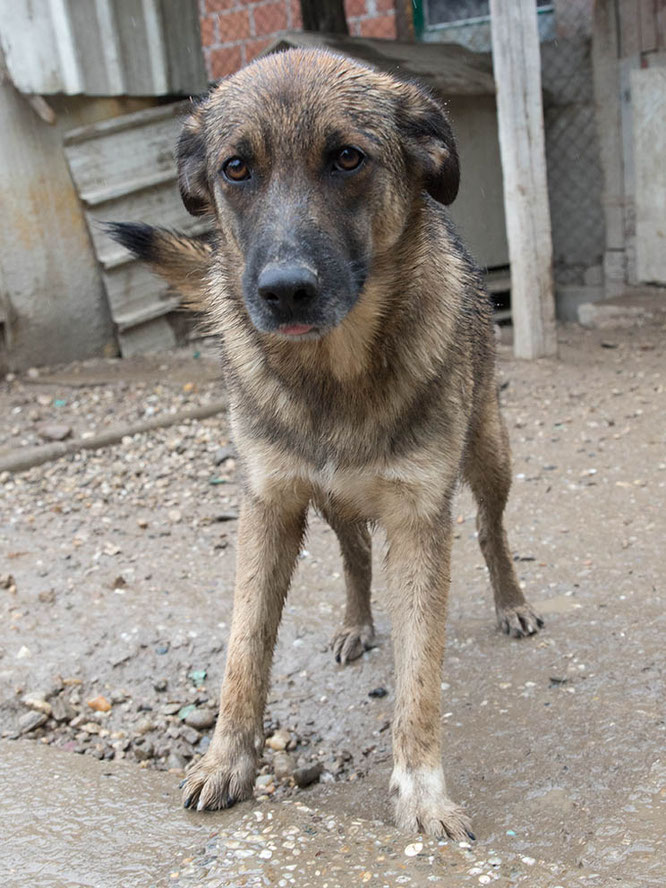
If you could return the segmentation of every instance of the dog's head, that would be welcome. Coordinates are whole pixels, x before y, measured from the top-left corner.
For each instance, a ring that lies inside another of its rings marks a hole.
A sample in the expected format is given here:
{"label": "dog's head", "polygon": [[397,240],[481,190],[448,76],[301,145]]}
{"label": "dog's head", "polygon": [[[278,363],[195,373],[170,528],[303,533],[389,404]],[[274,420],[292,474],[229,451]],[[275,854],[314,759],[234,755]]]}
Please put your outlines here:
{"label": "dog's head", "polygon": [[192,215],[216,214],[225,250],[238,258],[227,274],[236,279],[251,320],[259,330],[296,338],[317,338],[341,322],[359,298],[376,258],[391,252],[403,234],[415,202],[424,200],[425,191],[439,202],[450,204],[458,191],[459,170],[454,138],[444,109],[421,87],[397,80],[345,58],[320,51],[293,50],[263,58],[215,86],[187,120],[178,146],[179,184],[185,206]]}

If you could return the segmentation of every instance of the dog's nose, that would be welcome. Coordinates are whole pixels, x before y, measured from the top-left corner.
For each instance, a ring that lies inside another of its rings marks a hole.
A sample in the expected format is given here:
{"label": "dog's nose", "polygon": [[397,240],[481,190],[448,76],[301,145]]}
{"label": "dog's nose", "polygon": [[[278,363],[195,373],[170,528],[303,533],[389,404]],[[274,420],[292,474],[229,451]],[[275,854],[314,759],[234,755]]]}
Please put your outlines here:
{"label": "dog's nose", "polygon": [[257,285],[259,295],[271,308],[281,311],[297,312],[306,308],[315,300],[319,293],[317,279],[314,273],[304,266],[281,266],[273,265],[265,268],[260,274]]}

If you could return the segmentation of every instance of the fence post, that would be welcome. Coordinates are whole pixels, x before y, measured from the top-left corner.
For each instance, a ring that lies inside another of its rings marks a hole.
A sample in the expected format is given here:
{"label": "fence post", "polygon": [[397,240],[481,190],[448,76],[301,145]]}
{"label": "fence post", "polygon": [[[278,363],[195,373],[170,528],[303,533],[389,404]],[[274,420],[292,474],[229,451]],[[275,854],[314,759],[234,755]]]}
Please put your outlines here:
{"label": "fence post", "polygon": [[540,51],[537,19],[536,0],[490,0],[493,63],[496,86],[500,150],[503,174],[505,212],[511,269],[511,296],[514,333],[514,355],[530,359],[555,354],[557,350],[552,267],[552,240],[547,186],[544,131],[541,89]]}

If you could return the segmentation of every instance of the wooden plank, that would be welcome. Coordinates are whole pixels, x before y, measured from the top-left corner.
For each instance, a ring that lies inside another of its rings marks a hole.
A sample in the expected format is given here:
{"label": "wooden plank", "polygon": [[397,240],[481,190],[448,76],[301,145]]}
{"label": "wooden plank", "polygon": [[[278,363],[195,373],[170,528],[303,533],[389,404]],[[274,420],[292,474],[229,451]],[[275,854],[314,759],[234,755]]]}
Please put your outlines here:
{"label": "wooden plank", "polygon": [[640,283],[666,284],[666,166],[664,159],[666,152],[666,67],[656,67],[631,71],[631,92],[634,116],[634,149],[636,228],[636,276]]}
{"label": "wooden plank", "polygon": [[656,0],[656,10],[658,41],[658,50],[666,50],[666,0]]}
{"label": "wooden plank", "polygon": [[640,24],[638,4],[638,0],[618,0],[618,4],[620,43],[620,57],[625,58],[638,53],[640,50]]}
{"label": "wooden plank", "polygon": [[534,358],[555,354],[557,350],[552,262],[552,241],[548,199],[540,71],[540,52],[536,8],[533,0],[513,0],[512,4],[499,0],[490,0],[493,59],[496,86],[500,148],[504,183],[504,198],[511,271],[512,314],[514,325],[514,352],[517,357]]}
{"label": "wooden plank", "polygon": [[151,176],[110,185],[100,188],[81,192],[79,197],[89,206],[93,206],[130,195],[135,195],[142,191],[148,190],[156,186],[168,183],[175,183],[177,179],[177,172],[175,168],[157,172]]}
{"label": "wooden plank", "polygon": [[595,107],[601,164],[603,173],[603,200],[606,228],[606,250],[624,250],[624,195],[620,100],[619,39],[614,0],[595,3],[593,26],[592,55]]}
{"label": "wooden plank", "polygon": [[121,332],[118,337],[123,357],[130,357],[134,355],[157,351],[161,351],[173,348],[176,344],[175,335],[173,330],[165,318],[158,318]]}
{"label": "wooden plank", "polygon": [[648,52],[656,50],[658,45],[657,34],[657,24],[655,0],[639,0],[640,43],[640,48],[642,52]]}
{"label": "wooden plank", "polygon": [[135,260],[109,270],[104,270],[103,275],[113,321],[127,326],[131,317],[136,313],[145,314],[154,307],[160,307],[152,316],[158,316],[172,309],[180,300],[166,282],[159,278],[146,266]]}
{"label": "wooden plank", "polygon": [[171,113],[166,117],[159,117],[154,121],[142,117],[136,127],[111,130],[104,128],[96,132],[89,129],[87,138],[68,142],[64,148],[72,176],[79,192],[85,195],[107,189],[111,190],[120,188],[130,181],[137,182],[155,175],[175,171],[175,149],[182,124],[181,116]]}

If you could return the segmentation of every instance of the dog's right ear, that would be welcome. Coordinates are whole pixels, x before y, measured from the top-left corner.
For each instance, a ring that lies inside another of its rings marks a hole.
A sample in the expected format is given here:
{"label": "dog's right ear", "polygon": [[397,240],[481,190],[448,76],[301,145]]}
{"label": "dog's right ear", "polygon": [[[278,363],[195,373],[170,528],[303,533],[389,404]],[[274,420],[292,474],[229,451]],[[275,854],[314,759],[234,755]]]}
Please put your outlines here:
{"label": "dog's right ear", "polygon": [[208,177],[204,130],[204,101],[197,106],[185,122],[177,147],[178,183],[183,202],[189,213],[195,216],[208,214],[213,212],[212,192]]}

